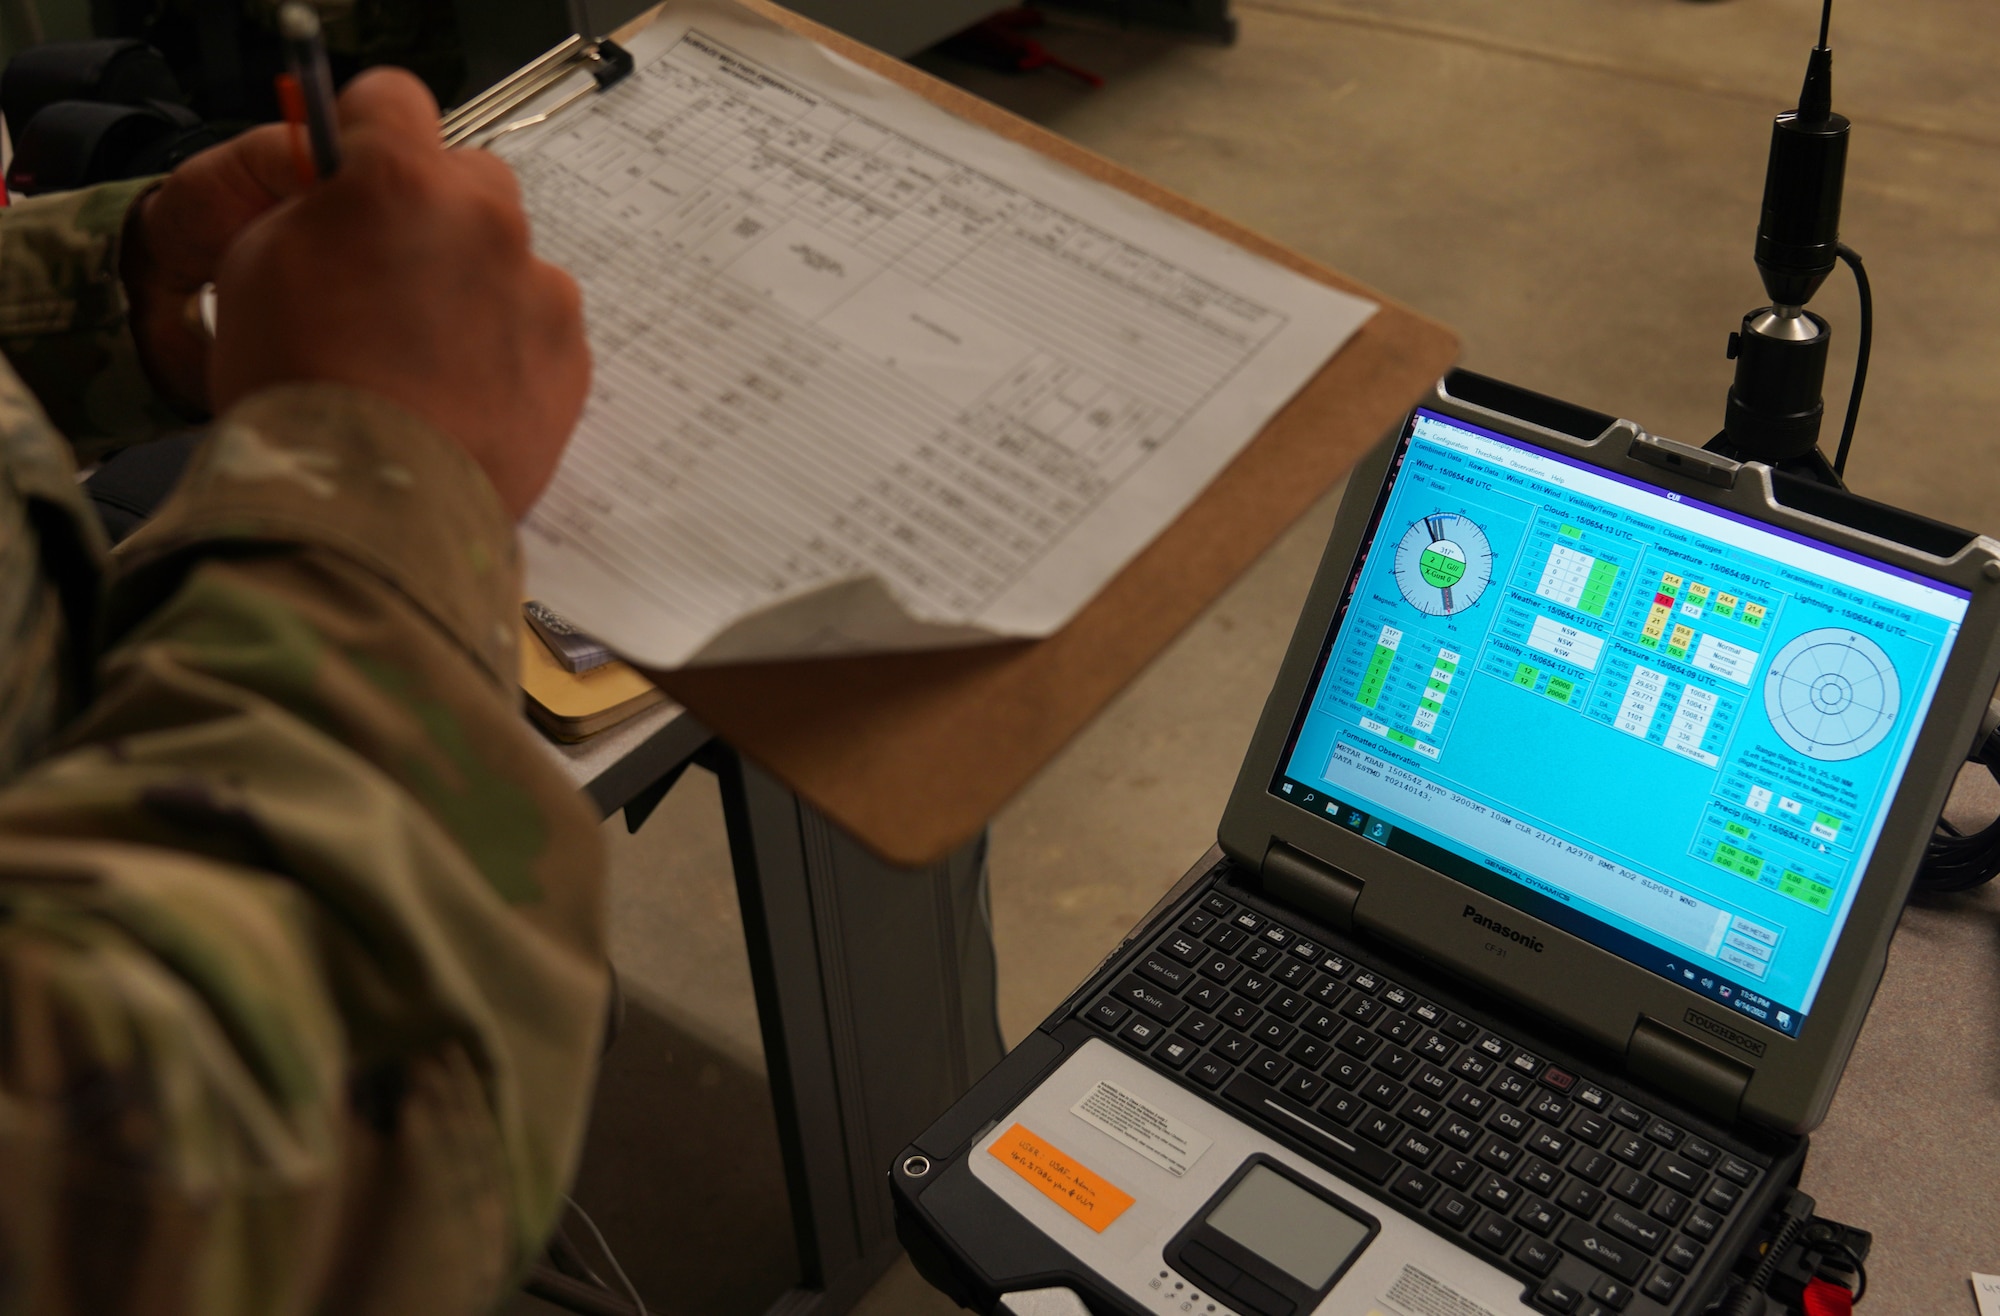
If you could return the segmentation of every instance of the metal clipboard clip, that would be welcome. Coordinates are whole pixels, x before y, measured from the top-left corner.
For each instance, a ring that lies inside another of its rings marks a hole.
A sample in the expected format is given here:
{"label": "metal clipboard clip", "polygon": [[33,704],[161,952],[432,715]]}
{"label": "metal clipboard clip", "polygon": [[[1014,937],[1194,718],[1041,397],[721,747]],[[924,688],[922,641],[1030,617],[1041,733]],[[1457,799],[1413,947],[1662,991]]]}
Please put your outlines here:
{"label": "metal clipboard clip", "polygon": [[[608,38],[587,38],[575,34],[446,116],[440,126],[445,147],[482,147],[504,134],[545,122],[585,97],[613,86],[634,71],[634,60],[630,53]],[[509,121],[508,116],[576,73],[588,73],[592,80],[544,111]]]}

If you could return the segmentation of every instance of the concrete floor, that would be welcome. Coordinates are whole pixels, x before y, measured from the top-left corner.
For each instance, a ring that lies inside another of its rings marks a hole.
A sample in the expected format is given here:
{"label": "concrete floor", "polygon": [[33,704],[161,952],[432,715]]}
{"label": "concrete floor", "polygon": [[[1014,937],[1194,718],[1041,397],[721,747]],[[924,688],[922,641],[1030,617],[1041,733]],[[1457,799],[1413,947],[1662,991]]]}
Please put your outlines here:
{"label": "concrete floor", "polygon": [[[1762,297],[1749,259],[1770,116],[1795,98],[1818,9],[1811,0],[1237,0],[1242,40],[1231,50],[1065,25],[1047,39],[1111,81],[1092,93],[1052,76],[1015,79],[929,58],[926,66],[1458,327],[1468,366],[1637,420],[1659,433],[1701,443],[1718,428],[1729,372],[1723,338]],[[754,1316],[795,1276],[746,968],[712,783],[694,773],[638,837],[614,836],[616,955],[634,1000],[633,1023],[609,1062],[579,1199],[595,1212],[652,1307],[681,1316]],[[1837,105],[1856,121],[1844,237],[1868,258],[1879,310],[1874,372],[1850,474],[1858,492],[1980,530],[2000,525],[2000,30],[1988,0],[1843,0],[1836,18]],[[1330,501],[1311,513],[994,822],[992,870],[1004,1025],[1011,1040],[1033,1026],[1207,845],[1333,515]],[[1999,998],[1960,1002],[1955,1017],[1976,1020],[1965,1045],[1918,984],[1895,973],[1906,952],[1982,966],[1994,957],[2000,899],[1913,913],[1857,1057],[1870,1057],[1868,1084],[1843,1090],[1810,1173],[1825,1205],[1882,1234],[1869,1311],[1886,1316],[1972,1313],[1965,1270],[2000,1271],[2000,1228],[1985,1198],[1871,1212],[1871,1186],[1884,1174],[1935,1184],[1969,1155],[2000,1174],[2000,1140],[1986,1111],[1967,1140],[1938,1138],[1922,1083],[1901,1081],[1891,1053],[1939,1056],[1967,1092],[2000,1089]],[[943,1316],[951,1307],[900,1264],[863,1303],[863,1316]],[[1856,315],[1842,276],[1814,305],[1838,327],[1829,412],[1842,407]],[[1871,1119],[1899,1128],[1894,1157],[1851,1133]]]}

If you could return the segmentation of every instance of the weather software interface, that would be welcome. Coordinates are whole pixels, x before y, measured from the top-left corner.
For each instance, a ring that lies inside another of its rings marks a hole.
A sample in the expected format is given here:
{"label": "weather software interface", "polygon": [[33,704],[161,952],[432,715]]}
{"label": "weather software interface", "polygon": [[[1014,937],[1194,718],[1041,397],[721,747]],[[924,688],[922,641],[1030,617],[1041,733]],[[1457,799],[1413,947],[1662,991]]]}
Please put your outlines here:
{"label": "weather software interface", "polygon": [[1288,799],[1793,1036],[1814,998],[1969,601],[1966,593],[1468,426],[1419,412],[1274,791]]}

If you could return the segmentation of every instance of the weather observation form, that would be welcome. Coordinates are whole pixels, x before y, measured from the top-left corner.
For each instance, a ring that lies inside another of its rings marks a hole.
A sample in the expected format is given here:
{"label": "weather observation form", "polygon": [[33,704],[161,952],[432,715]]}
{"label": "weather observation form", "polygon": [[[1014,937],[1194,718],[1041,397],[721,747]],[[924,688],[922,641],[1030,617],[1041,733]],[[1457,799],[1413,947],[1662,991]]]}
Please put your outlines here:
{"label": "weather observation form", "polygon": [[1965,592],[1436,415],[1420,412],[1405,443],[1274,792],[1789,1035],[1802,1028],[1969,602]]}

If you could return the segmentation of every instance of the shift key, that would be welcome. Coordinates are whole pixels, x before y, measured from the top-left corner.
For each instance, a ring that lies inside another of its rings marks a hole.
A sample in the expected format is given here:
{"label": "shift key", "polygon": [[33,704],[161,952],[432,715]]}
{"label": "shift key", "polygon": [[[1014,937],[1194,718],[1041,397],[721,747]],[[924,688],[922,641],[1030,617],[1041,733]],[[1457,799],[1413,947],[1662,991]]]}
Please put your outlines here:
{"label": "shift key", "polygon": [[1128,975],[1118,983],[1111,993],[1118,1000],[1135,1006],[1146,1014],[1164,1023],[1173,1023],[1188,1007],[1165,991],[1134,976]]}
{"label": "shift key", "polygon": [[1571,1220],[1560,1236],[1561,1245],[1568,1252],[1590,1262],[1627,1283],[1635,1283],[1648,1263],[1647,1253],[1627,1242],[1598,1232],[1581,1220]]}

